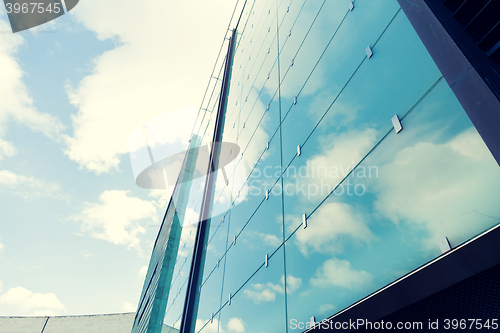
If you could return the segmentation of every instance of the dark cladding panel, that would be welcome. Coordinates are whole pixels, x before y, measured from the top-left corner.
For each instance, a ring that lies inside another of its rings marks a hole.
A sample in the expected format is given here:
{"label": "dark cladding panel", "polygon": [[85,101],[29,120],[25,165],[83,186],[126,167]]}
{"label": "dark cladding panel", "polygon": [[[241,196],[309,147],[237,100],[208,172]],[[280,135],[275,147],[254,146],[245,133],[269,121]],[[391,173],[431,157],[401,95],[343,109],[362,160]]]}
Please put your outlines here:
{"label": "dark cladding panel", "polygon": [[444,7],[440,1],[428,0],[398,0],[403,10],[446,80],[462,105],[471,120],[498,163],[500,163],[500,86],[499,65],[488,57],[476,44],[473,37],[465,32],[459,21],[458,9],[454,16],[449,9]]}

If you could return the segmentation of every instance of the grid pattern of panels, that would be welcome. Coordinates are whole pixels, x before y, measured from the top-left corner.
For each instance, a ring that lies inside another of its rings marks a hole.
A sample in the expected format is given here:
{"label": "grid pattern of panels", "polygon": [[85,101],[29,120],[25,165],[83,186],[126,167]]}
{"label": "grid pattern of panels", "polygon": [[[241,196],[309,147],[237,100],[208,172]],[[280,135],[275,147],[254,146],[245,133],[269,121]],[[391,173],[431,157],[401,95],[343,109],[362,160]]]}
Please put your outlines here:
{"label": "grid pattern of panels", "polygon": [[[246,177],[226,183],[232,202],[231,210],[222,215],[211,231],[196,331],[301,331],[311,319],[319,321],[344,308],[439,255],[438,240],[446,235],[454,246],[498,223],[499,210],[486,193],[499,195],[500,175],[496,164],[395,1],[269,1],[254,1],[243,12],[244,27],[239,29],[239,40],[234,61],[224,140],[237,143],[243,153],[239,161],[247,171]],[[391,119],[397,113],[404,129],[399,135],[394,131]]]}
{"label": "grid pattern of panels", "polygon": [[[447,236],[453,247],[499,223],[500,209],[494,200],[500,193],[500,170],[395,0],[319,1],[295,0],[247,1],[240,19],[223,140],[240,146],[238,158],[225,169],[226,177],[218,177],[214,209],[229,204],[230,209],[212,218],[203,279],[196,332],[303,331],[311,321],[321,321],[440,255],[438,241]],[[210,132],[209,112],[194,130]],[[401,120],[403,130],[397,134],[390,119]],[[178,275],[180,285],[186,285],[187,275]]]}

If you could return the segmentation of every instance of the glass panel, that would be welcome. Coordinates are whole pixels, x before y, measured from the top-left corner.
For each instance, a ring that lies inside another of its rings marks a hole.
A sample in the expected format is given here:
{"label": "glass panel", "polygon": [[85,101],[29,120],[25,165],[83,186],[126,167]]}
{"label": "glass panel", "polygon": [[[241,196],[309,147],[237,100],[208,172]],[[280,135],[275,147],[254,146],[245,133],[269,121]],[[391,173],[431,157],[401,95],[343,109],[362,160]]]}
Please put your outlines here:
{"label": "glass panel", "polygon": [[[259,204],[251,212],[247,208],[247,203],[243,203],[233,209],[231,213],[229,232],[230,247],[227,252],[227,263],[226,270],[225,289],[234,290],[240,286],[259,266],[264,260],[266,254],[271,254],[282,242],[283,236],[282,232],[281,207],[281,196],[270,196],[269,200],[265,200],[265,195],[249,200]],[[233,243],[236,236],[236,244]]]}
{"label": "glass panel", "polygon": [[[500,195],[500,169],[481,139],[445,81],[441,80],[402,121],[404,130],[399,134],[389,127],[387,136],[326,201],[311,211],[306,229],[299,228],[287,243],[287,267],[289,274],[302,278],[306,292],[288,297],[289,317],[306,322],[313,314],[318,322],[440,255],[438,240],[447,236],[454,247],[498,223],[500,211],[495,199]],[[293,210],[287,211],[287,219],[296,222],[290,225],[290,229],[299,224],[301,209],[292,215]]]}
{"label": "glass panel", "polygon": [[[321,321],[439,255],[438,240],[446,236],[454,247],[498,223],[499,209],[495,203],[500,191],[499,169],[395,0],[357,0],[351,12],[348,0],[322,1],[291,0],[249,3],[241,18],[222,140],[239,145],[239,154],[232,163],[222,163],[225,174],[218,173],[214,213],[209,237],[197,329],[207,332],[241,331],[284,331],[285,325],[292,331],[303,331],[311,320]],[[165,322],[177,328],[184,300],[194,229],[184,228]],[[195,131],[207,142],[211,140],[221,80],[212,80],[210,87],[215,92],[206,99],[203,108],[207,110],[198,120]],[[398,114],[404,130],[398,134],[393,131],[391,118]],[[304,212],[308,216],[306,229],[301,225]],[[263,266],[266,254],[271,255],[268,268]],[[374,55],[368,59],[365,49],[371,47]],[[192,202],[194,208],[202,202]],[[283,167],[287,168],[282,180]]]}
{"label": "glass panel", "polygon": [[182,314],[186,292],[187,283],[192,259],[192,249],[194,245],[194,239],[196,232],[196,225],[190,225],[184,227],[181,234],[181,238],[178,255],[176,261],[166,309],[164,324],[177,328],[180,328],[180,321]]}
{"label": "glass panel", "polygon": [[[211,231],[219,231],[213,233],[209,238],[210,242],[207,247],[203,281],[201,288],[200,303],[199,302],[198,318],[211,319],[214,312],[215,314],[223,303],[221,292],[222,291],[224,276],[224,268],[225,264],[224,260],[220,260],[225,252],[226,244],[226,237],[227,233],[223,232],[227,227],[227,221],[222,222],[222,216],[217,217],[212,219],[211,227]],[[198,319],[197,322],[197,331],[202,320]]]}
{"label": "glass panel", "polygon": [[[280,58],[285,59],[295,57],[294,65],[283,79],[282,87],[283,123],[283,150],[284,160],[287,164],[296,153],[298,145],[304,144],[313,131],[339,132],[347,127],[365,129],[363,124],[389,120],[395,111],[394,106],[403,107],[397,103],[402,100],[412,104],[413,96],[421,96],[420,85],[436,79],[440,74],[434,66],[422,70],[422,74],[413,66],[407,66],[414,60],[420,61],[425,48],[413,55],[414,48],[413,44],[422,45],[401,11],[387,32],[383,32],[400,9],[396,1],[356,1],[356,10],[350,11],[347,3],[333,1],[324,5],[319,13],[317,19],[298,54],[294,56],[297,51],[286,45]],[[393,102],[387,98],[386,92],[387,88],[396,89],[400,93],[410,95]],[[375,44],[382,34],[383,36],[374,48],[375,56],[367,60],[365,50],[366,46]],[[313,139],[309,146],[317,147],[318,141]],[[416,71],[416,78],[409,80]],[[320,128],[315,128],[321,120]],[[297,104],[293,102],[297,95]]]}

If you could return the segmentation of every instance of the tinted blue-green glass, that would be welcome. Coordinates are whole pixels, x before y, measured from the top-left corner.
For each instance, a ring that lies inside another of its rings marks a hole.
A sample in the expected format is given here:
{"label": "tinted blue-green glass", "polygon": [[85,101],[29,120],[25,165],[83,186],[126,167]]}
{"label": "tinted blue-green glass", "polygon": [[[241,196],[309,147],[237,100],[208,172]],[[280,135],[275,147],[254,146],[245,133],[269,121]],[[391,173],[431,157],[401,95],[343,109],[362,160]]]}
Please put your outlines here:
{"label": "tinted blue-green glass", "polygon": [[494,200],[500,193],[500,169],[445,81],[441,79],[402,120],[404,130],[398,134],[389,126],[385,131],[389,133],[379,144],[326,201],[311,211],[306,229],[298,228],[287,244],[287,268],[290,274],[302,278],[305,287],[303,293],[288,298],[289,317],[304,321],[315,315],[317,322],[344,308],[440,255],[438,240],[447,236],[452,246],[456,246],[498,223],[499,209]]}
{"label": "tinted blue-green glass", "polygon": [[[206,259],[196,331],[208,332],[303,331],[313,317],[317,322],[338,312],[440,255],[438,240],[447,236],[453,247],[498,224],[499,212],[494,200],[499,196],[500,175],[499,168],[395,0],[356,0],[352,11],[347,0],[325,1],[249,1],[241,17],[228,101],[223,140],[238,144],[241,154],[224,170],[226,179],[219,175]],[[180,255],[175,269],[180,271],[172,286],[179,295],[185,293],[186,267]],[[196,126],[208,139],[213,132],[214,113],[206,113]],[[170,308],[182,310],[183,295],[168,301]],[[397,114],[404,130],[396,135],[391,120]],[[165,323],[174,327],[180,310],[173,310]],[[216,94],[207,102],[207,109],[215,108],[218,101]],[[218,81],[213,83],[214,91],[221,88]],[[303,214],[307,215],[307,229],[303,224]],[[268,268],[264,265],[268,254]]]}

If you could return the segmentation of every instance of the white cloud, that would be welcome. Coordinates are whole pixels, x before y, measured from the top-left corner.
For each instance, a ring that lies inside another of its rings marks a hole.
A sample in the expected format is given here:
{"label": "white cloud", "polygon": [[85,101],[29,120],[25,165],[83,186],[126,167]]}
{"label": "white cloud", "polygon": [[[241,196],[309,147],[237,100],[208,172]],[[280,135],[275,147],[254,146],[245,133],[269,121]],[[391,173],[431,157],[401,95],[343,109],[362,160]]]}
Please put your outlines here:
{"label": "white cloud", "polygon": [[401,150],[390,163],[380,167],[380,178],[373,185],[377,195],[375,207],[378,212],[395,223],[405,223],[423,228],[429,231],[430,235],[421,241],[425,249],[438,249],[438,240],[447,236],[452,244],[458,244],[500,221],[500,207],[497,199],[500,195],[500,175],[497,164],[475,130],[470,128],[447,142],[438,144],[427,142],[421,142]]}
{"label": "white cloud", "polygon": [[[16,55],[20,46],[24,44],[24,40],[20,34],[0,34],[0,74],[0,96],[2,96],[2,103],[0,103],[0,137],[4,136],[6,131],[8,122],[13,121],[24,124],[34,131],[42,133],[48,137],[56,140],[61,137],[64,127],[56,117],[45,113],[40,113],[33,105],[33,100],[29,95],[28,90],[23,81],[24,72],[22,70]],[[11,143],[0,141],[0,155],[8,156],[15,152]],[[10,31],[9,23],[0,18],[0,30],[5,31]]]}
{"label": "white cloud", "polygon": [[268,234],[250,230],[249,232],[248,230],[248,236],[252,238],[251,244],[258,244],[258,241],[262,242],[265,245],[275,248],[281,244],[282,240],[275,235],[273,234]]}
{"label": "white cloud", "polygon": [[2,280],[1,282],[0,280],[0,292],[2,292],[3,284]]}
{"label": "white cloud", "polygon": [[258,305],[262,302],[267,302],[274,301],[276,296],[276,295],[270,288],[262,289],[262,286],[259,284],[255,284],[251,286],[255,289],[254,290],[248,289],[244,290],[244,293],[247,298],[251,299],[254,303]]}
{"label": "white cloud", "polygon": [[156,207],[150,202],[135,197],[129,196],[129,191],[110,190],[112,191],[105,191],[99,196],[100,203],[93,203],[85,202],[84,207],[80,213],[70,217],[71,220],[80,223],[82,231],[89,232],[92,237],[105,240],[113,244],[121,245],[125,245],[129,248],[134,248],[140,252],[139,244],[140,242],[138,236],[146,231],[143,228],[144,221],[151,220],[157,218],[156,213]]}
{"label": "white cloud", "polygon": [[[67,155],[83,167],[97,173],[109,172],[118,168],[120,157],[128,151],[127,140],[132,130],[146,121],[169,110],[173,110],[188,105],[200,103],[233,8],[221,0],[214,2],[176,1],[145,1],[139,6],[133,0],[111,0],[107,1],[89,0],[79,4],[72,13],[80,21],[101,40],[112,38],[118,43],[115,48],[96,58],[93,73],[80,81],[77,87],[68,87],[68,94],[73,105],[78,108],[78,113],[73,116],[74,135],[67,140]],[[203,34],[198,28],[203,26]]]}
{"label": "white cloud", "polygon": [[10,315],[46,315],[63,314],[66,312],[66,308],[60,301],[54,293],[35,293],[23,287],[16,287],[10,289],[4,294],[0,296],[0,304],[3,309],[2,313],[6,314],[5,311],[10,312]]}
{"label": "white cloud", "polygon": [[[300,278],[295,277],[291,275],[288,275],[287,280],[287,291],[288,293],[292,293],[299,289],[301,287],[302,283],[302,279]],[[284,285],[284,277],[282,277],[282,282]]]}
{"label": "white cloud", "polygon": [[335,306],[334,306],[331,304],[323,304],[319,307],[318,312],[322,314],[328,313],[331,314],[334,309],[335,311]]}
{"label": "white cloud", "polygon": [[[223,333],[224,331],[222,327],[222,325],[219,325],[219,321],[215,318],[213,318],[213,320],[210,324],[210,322],[204,327],[203,332],[210,333]],[[207,321],[201,319],[197,319],[196,322],[195,331],[198,332],[203,326]]]}
{"label": "white cloud", "polygon": [[138,273],[138,279],[142,281],[145,279],[147,273],[148,267],[146,264],[145,266],[141,267]]}
{"label": "white cloud", "polygon": [[47,182],[33,178],[35,177],[20,175],[7,170],[0,170],[0,191],[4,191],[18,195],[26,199],[30,199],[43,197],[47,197],[55,199],[60,199],[68,201],[71,199],[69,194],[64,191],[59,184],[51,182]]}
{"label": "white cloud", "polygon": [[[302,253],[306,256],[312,251],[331,254],[342,252],[347,243],[368,243],[375,239],[375,237],[367,225],[365,216],[358,212],[356,212],[349,204],[334,202],[323,204],[313,216],[309,219],[307,228],[297,233],[295,241]],[[289,224],[292,229],[301,223],[300,217],[289,218],[294,222]]]}
{"label": "white cloud", "polygon": [[[307,161],[307,174],[304,176],[302,171],[297,170],[297,179],[290,178],[286,181],[288,183],[297,181],[299,187],[303,185],[307,195],[300,197],[304,200],[315,202],[320,200],[330,193],[341,180],[346,176],[374,145],[377,135],[377,131],[373,129],[369,128],[363,131],[355,130],[339,134],[328,135],[321,138],[321,153],[313,157]],[[340,188],[334,193],[340,193]],[[352,181],[350,177],[348,181]],[[289,174],[294,175],[294,173]]]}
{"label": "white cloud", "polygon": [[245,327],[244,323],[241,318],[234,317],[229,320],[227,325],[228,331],[233,332],[240,333],[244,333],[245,331]]}
{"label": "white cloud", "polygon": [[137,306],[135,306],[132,304],[128,302],[124,302],[122,307],[125,312],[135,312],[137,310]]}
{"label": "white cloud", "polygon": [[[277,293],[284,294],[284,276],[282,276],[279,284],[274,284],[270,282],[266,284],[261,284],[259,283],[250,285],[250,288],[243,290],[246,297],[254,301],[255,304],[259,304],[262,302],[267,302],[274,301]],[[291,275],[287,275],[287,293],[291,294],[298,290],[302,285],[302,279],[295,277]]]}
{"label": "white cloud", "polygon": [[265,244],[276,247],[280,245],[282,242],[276,235],[270,234],[262,234],[262,240]]}
{"label": "white cloud", "polygon": [[335,286],[350,289],[358,289],[371,282],[372,278],[371,274],[364,271],[357,271],[352,268],[348,260],[341,260],[333,257],[332,259],[326,260],[321,267],[319,267],[316,273],[316,276],[310,279],[311,284],[316,287],[324,287]]}
{"label": "white cloud", "polygon": [[17,149],[15,147],[12,142],[8,142],[1,139],[0,140],[0,160],[2,160],[6,155],[6,157],[10,157],[16,154],[17,153]]}

